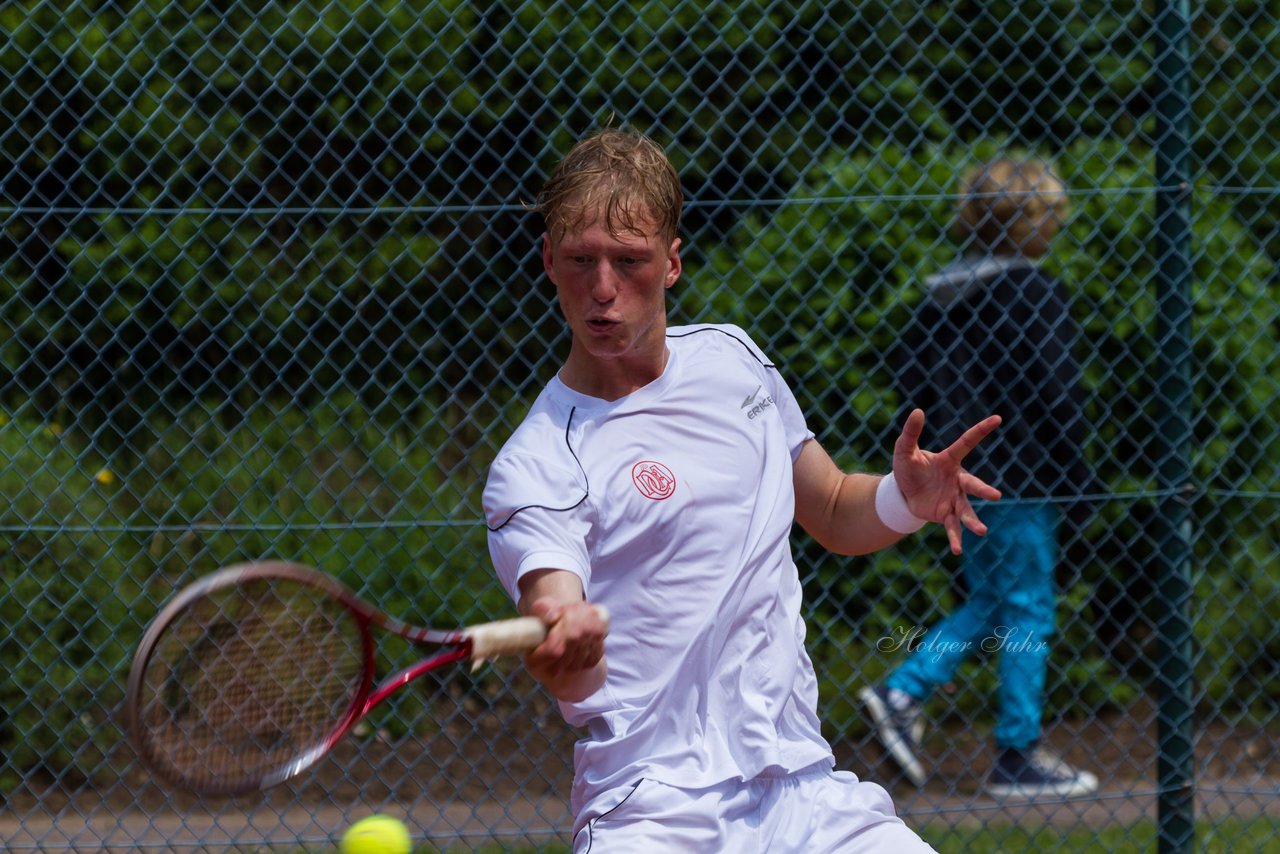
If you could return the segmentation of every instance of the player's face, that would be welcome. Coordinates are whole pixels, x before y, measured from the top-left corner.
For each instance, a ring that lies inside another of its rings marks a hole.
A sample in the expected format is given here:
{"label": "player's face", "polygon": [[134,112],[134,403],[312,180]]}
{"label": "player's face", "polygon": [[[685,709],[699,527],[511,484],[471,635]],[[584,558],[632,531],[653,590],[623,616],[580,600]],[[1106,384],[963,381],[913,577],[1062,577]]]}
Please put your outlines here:
{"label": "player's face", "polygon": [[668,244],[657,232],[650,218],[641,218],[645,234],[628,231],[612,234],[601,219],[577,232],[567,233],[554,242],[548,234],[543,236],[543,266],[557,289],[560,306],[572,332],[575,355],[589,355],[592,360],[634,360],[638,365],[658,360],[659,370],[665,354],[666,311],[665,292],[680,276],[679,238]]}

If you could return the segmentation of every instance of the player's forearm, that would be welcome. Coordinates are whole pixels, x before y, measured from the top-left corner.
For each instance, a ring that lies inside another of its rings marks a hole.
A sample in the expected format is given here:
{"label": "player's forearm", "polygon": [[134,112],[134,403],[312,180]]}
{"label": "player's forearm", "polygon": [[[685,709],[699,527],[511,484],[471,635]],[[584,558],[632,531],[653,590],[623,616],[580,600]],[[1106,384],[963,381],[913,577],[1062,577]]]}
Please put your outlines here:
{"label": "player's forearm", "polygon": [[844,474],[814,439],[805,445],[793,466],[797,522],[824,548],[839,554],[858,555],[870,553],[897,542],[903,535],[888,528],[881,520],[876,509],[876,489],[880,482],[880,476],[861,473]]}
{"label": "player's forearm", "polygon": [[862,555],[874,552],[898,542],[904,535],[887,527],[881,520],[876,509],[876,491],[881,479],[878,475],[854,473],[844,475],[836,486],[812,530],[806,529],[820,545],[832,552],[845,555]]}

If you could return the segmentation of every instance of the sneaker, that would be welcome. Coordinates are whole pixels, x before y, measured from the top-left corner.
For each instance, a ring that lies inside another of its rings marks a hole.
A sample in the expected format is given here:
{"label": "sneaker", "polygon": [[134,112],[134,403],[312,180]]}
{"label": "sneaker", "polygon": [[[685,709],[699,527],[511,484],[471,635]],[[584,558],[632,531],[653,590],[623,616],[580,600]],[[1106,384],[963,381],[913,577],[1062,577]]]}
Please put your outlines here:
{"label": "sneaker", "polygon": [[925,771],[916,755],[923,735],[922,705],[904,692],[882,686],[874,686],[861,689],[857,697],[867,709],[875,726],[877,736],[889,754],[913,784],[919,787],[925,784]]}
{"label": "sneaker", "polygon": [[1000,752],[986,790],[993,798],[1026,800],[1044,797],[1076,797],[1093,793],[1098,789],[1098,778],[1090,772],[1075,769],[1045,747],[1035,746],[1026,750],[1006,748]]}

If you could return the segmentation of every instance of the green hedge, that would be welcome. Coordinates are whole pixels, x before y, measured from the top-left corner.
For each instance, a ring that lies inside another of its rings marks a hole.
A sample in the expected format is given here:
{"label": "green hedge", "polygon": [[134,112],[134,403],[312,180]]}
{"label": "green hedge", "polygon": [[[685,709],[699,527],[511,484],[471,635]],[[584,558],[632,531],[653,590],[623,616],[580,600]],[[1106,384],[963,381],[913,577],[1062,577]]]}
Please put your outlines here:
{"label": "green hedge", "polygon": [[[610,115],[652,131],[670,148],[694,201],[689,223],[702,234],[731,226],[737,213],[717,203],[783,197],[831,152],[911,149],[998,136],[1059,146],[1085,139],[1138,138],[1151,132],[1150,24],[1144,7],[1100,1],[918,3],[913,0],[877,0],[834,10],[820,2],[765,6],[751,0],[566,6],[545,0],[482,9],[456,0],[354,0],[213,5],[195,0],[129,0],[106,4],[60,1],[14,4],[0,12],[0,32],[9,47],[0,59],[0,152],[5,157],[4,201],[21,209],[0,231],[0,307],[13,329],[0,341],[1,395],[12,407],[33,398],[46,414],[68,405],[128,439],[151,406],[186,403],[212,393],[274,389],[314,402],[338,386],[414,402],[484,388],[518,362],[517,333],[556,334],[525,308],[536,227],[517,211],[486,210],[531,199],[539,180],[572,139]],[[1280,36],[1264,9],[1216,0],[1198,8],[1192,48],[1197,117],[1194,140],[1209,181],[1276,183],[1280,168],[1268,137],[1278,81],[1258,75],[1255,61],[1274,53]],[[1264,195],[1243,195],[1242,210],[1272,244],[1275,218]]]}
{"label": "green hedge", "polygon": [[[37,771],[69,782],[112,772],[122,737],[119,709],[128,662],[146,624],[177,587],[222,565],[258,558],[286,559],[318,566],[340,577],[388,613],[418,624],[460,625],[515,613],[487,564],[484,528],[455,512],[468,501],[466,478],[450,479],[436,450],[443,442],[441,422],[409,419],[397,429],[381,427],[352,399],[334,399],[329,407],[304,410],[264,402],[235,416],[197,405],[164,422],[153,422],[153,444],[142,456],[101,454],[80,426],[4,418],[0,430],[0,492],[5,500],[0,524],[0,661],[0,784],[8,787]],[[387,726],[402,726],[404,716],[391,708]]]}

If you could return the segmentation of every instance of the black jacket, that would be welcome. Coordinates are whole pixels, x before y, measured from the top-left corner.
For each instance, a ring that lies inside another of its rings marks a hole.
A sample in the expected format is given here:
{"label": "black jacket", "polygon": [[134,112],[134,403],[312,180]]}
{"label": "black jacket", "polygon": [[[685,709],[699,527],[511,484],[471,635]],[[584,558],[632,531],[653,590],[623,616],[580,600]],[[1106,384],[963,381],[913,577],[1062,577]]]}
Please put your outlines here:
{"label": "black jacket", "polygon": [[1079,331],[1069,315],[1063,284],[1023,258],[987,257],[961,260],[926,280],[927,293],[892,354],[898,391],[905,411],[920,406],[926,413],[926,434],[922,447],[945,447],[971,426],[992,413],[1003,416],[1003,425],[966,458],[965,468],[1000,489],[1007,499],[1073,495],[1092,490],[1092,479],[1082,451],[1084,428],[1079,365],[1073,353]]}

